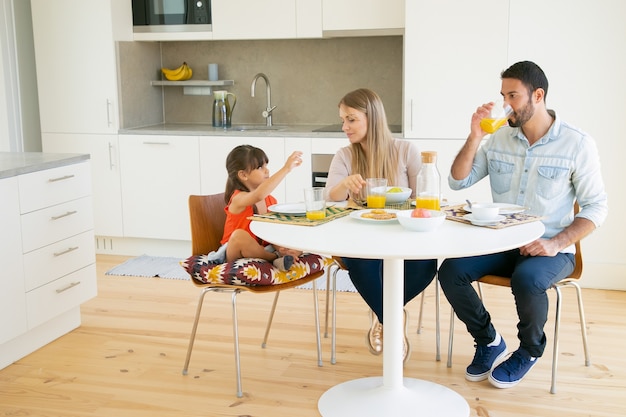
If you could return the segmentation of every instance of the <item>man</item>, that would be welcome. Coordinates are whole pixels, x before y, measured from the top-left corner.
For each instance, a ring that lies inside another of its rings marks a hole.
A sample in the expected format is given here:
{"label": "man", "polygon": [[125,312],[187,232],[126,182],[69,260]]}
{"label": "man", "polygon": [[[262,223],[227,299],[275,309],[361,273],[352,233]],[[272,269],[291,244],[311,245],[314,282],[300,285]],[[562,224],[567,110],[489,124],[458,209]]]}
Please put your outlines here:
{"label": "man", "polygon": [[[472,362],[466,369],[466,380],[481,381],[487,379],[497,388],[508,388],[517,385],[542,355],[546,344],[546,336],[543,329],[547,320],[548,300],[546,292],[552,284],[568,276],[574,269],[574,243],[587,235],[604,222],[608,212],[607,199],[601,174],[598,153],[594,140],[584,132],[560,120],[555,112],[546,108],[548,81],[542,69],[533,62],[525,61],[513,65],[501,73],[501,93],[505,101],[514,110],[506,126],[499,129],[481,146],[481,141],[487,133],[480,128],[480,121],[489,115],[493,102],[483,105],[472,115],[470,135],[452,164],[448,185],[453,189],[466,188],[489,175],[493,201],[529,207],[529,214],[544,216],[545,233],[541,238],[518,249],[482,256],[444,260],[439,270],[439,279],[445,295],[475,341],[476,352]],[[493,326],[490,316],[471,283],[487,274],[510,276],[518,317],[518,331],[519,347],[503,362],[507,352],[505,341]],[[574,218],[573,210],[575,199],[582,209]]]}

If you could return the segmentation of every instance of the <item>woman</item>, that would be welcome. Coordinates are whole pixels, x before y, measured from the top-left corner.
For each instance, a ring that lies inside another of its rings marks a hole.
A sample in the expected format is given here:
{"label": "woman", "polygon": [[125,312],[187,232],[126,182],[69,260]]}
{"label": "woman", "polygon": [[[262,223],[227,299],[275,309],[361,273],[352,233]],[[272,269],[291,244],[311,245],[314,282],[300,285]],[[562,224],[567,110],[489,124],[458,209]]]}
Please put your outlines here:
{"label": "woman", "polygon": [[[339,115],[342,121],[342,128],[351,144],[339,150],[331,162],[326,187],[326,196],[328,201],[343,201],[348,199],[351,193],[357,195],[365,185],[365,178],[377,177],[387,179],[390,185],[412,188],[412,198],[416,192],[416,179],[421,163],[420,153],[412,143],[393,138],[388,126],[383,104],[379,96],[373,91],[366,89],[359,89],[349,93],[342,98],[339,104]],[[354,285],[373,312],[367,339],[370,351],[376,355],[381,355],[383,347],[383,306],[382,260],[350,258],[342,258]],[[404,263],[404,304],[410,301],[427,287],[435,276],[437,265],[436,260],[411,260]],[[404,361],[406,362],[410,354],[410,345],[406,336],[407,326],[407,314],[405,309]]]}

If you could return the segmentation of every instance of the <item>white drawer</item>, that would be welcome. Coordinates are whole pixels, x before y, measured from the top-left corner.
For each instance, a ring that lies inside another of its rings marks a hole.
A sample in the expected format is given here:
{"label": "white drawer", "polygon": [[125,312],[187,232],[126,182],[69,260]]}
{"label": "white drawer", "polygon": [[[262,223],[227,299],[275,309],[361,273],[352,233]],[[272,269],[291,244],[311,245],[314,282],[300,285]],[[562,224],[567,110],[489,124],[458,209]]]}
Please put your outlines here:
{"label": "white drawer", "polygon": [[70,309],[75,307],[97,295],[97,290],[96,267],[94,263],[69,275],[58,279],[46,285],[29,292],[26,295],[28,324],[31,329],[49,320]]}
{"label": "white drawer", "polygon": [[30,252],[24,255],[25,290],[29,291],[69,274],[95,262],[95,248],[93,231],[88,231],[83,233]]}
{"label": "white drawer", "polygon": [[20,175],[18,179],[20,194],[20,205],[21,213],[26,213],[56,204],[86,196],[91,195],[91,177],[90,164],[88,161],[80,163],[68,165],[56,168]]}
{"label": "white drawer", "polygon": [[92,197],[89,196],[29,213],[21,216],[22,236],[23,252],[26,253],[64,239],[81,233],[93,229],[93,214]]}

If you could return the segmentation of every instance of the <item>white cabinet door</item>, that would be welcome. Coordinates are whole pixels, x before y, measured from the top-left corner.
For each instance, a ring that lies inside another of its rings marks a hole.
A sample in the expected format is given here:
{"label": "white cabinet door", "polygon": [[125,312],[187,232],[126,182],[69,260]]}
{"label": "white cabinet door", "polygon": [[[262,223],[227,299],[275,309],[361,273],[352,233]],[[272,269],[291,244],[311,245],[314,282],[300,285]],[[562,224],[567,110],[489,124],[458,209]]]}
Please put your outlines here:
{"label": "white cabinet door", "polygon": [[188,201],[189,195],[200,193],[200,177],[198,137],[194,136],[136,135],[122,135],[119,140],[120,144],[120,156],[124,237],[181,240],[190,240]]}
{"label": "white cabinet door", "polygon": [[312,177],[311,138],[285,138],[285,158],[295,151],[303,151],[302,162],[301,166],[294,168],[285,179],[285,202],[298,202],[304,200],[303,189],[312,186]]}
{"label": "white cabinet door", "polygon": [[296,0],[266,0],[262,1],[252,0],[211,0],[212,14],[213,39],[269,39],[296,38]]}
{"label": "white cabinet door", "polygon": [[22,256],[22,245],[20,221],[19,195],[17,177],[0,179],[0,230],[2,230],[2,238],[0,238],[0,265],[2,265],[2,272],[0,276],[0,345],[13,338],[27,331],[26,300],[24,285],[24,276]]}
{"label": "white cabinet door", "polygon": [[465,138],[469,132],[470,118],[477,106],[500,97],[500,72],[507,67],[507,50],[509,2],[501,0],[479,0],[468,2],[457,0],[414,0],[406,2],[406,12],[404,58],[404,108],[403,131],[406,138],[446,139]]}
{"label": "white cabinet door", "polygon": [[65,134],[45,133],[42,136],[42,146],[44,152],[68,153],[79,153],[90,154],[92,173],[94,216],[94,232],[96,236],[123,237],[119,158],[118,135]]}
{"label": "white cabinet door", "polygon": [[322,26],[324,31],[367,30],[401,29],[405,27],[404,11],[406,0],[323,0],[323,9]]}
{"label": "white cabinet door", "polygon": [[42,132],[75,133],[117,133],[118,125],[117,70],[112,28],[111,0],[31,0],[41,124]]}
{"label": "white cabinet door", "polygon": [[[226,137],[205,136],[200,138],[200,170],[202,194],[214,194],[224,192],[227,178],[226,163],[226,159],[231,150],[237,146],[245,144],[254,146],[263,150],[268,157],[269,161],[268,167],[271,175],[283,166],[286,158],[285,151],[285,138],[279,137],[234,137],[230,136]],[[285,202],[285,183],[283,180],[279,185],[271,194],[280,202]]]}

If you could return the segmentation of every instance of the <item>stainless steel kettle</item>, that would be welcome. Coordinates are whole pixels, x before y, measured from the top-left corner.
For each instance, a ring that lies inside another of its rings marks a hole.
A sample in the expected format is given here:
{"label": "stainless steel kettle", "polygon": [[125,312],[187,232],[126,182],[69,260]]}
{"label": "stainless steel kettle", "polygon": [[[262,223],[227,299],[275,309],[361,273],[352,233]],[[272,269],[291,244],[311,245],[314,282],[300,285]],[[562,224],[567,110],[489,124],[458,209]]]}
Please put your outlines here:
{"label": "stainless steel kettle", "polygon": [[[212,123],[213,127],[219,127],[228,128],[232,126],[232,113],[236,105],[237,97],[232,93],[222,90],[218,91],[214,91],[213,94],[215,98],[213,105]],[[232,105],[229,101],[228,96],[232,96]]]}

